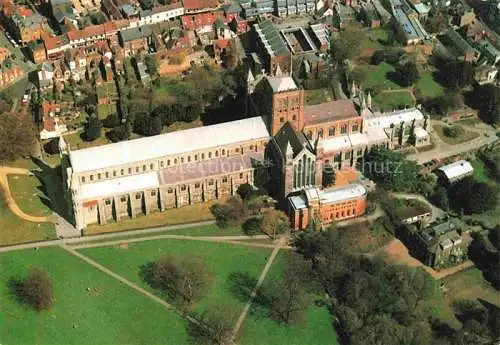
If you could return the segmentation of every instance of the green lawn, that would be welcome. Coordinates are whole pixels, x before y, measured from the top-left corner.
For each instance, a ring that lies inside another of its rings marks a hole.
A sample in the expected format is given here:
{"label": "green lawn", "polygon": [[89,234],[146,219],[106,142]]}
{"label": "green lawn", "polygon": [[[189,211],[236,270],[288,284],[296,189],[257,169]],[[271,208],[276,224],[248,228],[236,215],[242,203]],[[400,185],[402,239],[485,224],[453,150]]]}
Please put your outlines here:
{"label": "green lawn", "polygon": [[430,72],[421,73],[418,81],[415,86],[418,94],[425,98],[434,98],[442,95],[444,91],[444,87],[435,81],[434,77],[432,76],[432,72],[428,71]]}
{"label": "green lawn", "polygon": [[391,89],[392,90],[402,88],[397,84],[388,78],[388,74],[395,71],[394,67],[386,62],[383,62],[378,65],[371,65],[367,66],[367,74],[365,82],[365,88],[369,89],[373,88],[383,90]]}
{"label": "green lawn", "polygon": [[[149,344],[188,344],[185,323],[178,315],[80,260],[57,247],[0,254],[0,337],[0,344],[78,345],[83,344],[122,344],[126,345]],[[13,279],[21,279],[29,267],[46,268],[53,280],[56,302],[51,310],[37,313],[19,304],[9,292],[8,283]]]}
{"label": "green lawn", "polygon": [[478,158],[470,162],[474,169],[474,179],[480,182],[493,183],[495,182],[491,180],[488,175],[488,169],[485,165],[483,161]]}
{"label": "green lawn", "polygon": [[370,29],[365,32],[366,34],[364,39],[362,42],[361,47],[364,48],[380,49],[384,48],[387,43],[388,37],[389,37],[389,33],[386,29],[380,28],[376,28],[378,29]]}
{"label": "green lawn", "polygon": [[410,107],[414,106],[414,102],[410,94],[406,90],[402,90],[399,92],[382,93],[377,95],[372,98],[373,105],[380,110],[385,111],[392,111],[399,108],[403,106]]}
{"label": "green lawn", "polygon": [[25,221],[10,212],[4,199],[3,193],[0,193],[0,246],[7,245],[11,245],[20,243],[54,239],[56,238],[55,225],[49,222],[41,223],[34,223]]}
{"label": "green lawn", "polygon": [[[332,323],[332,318],[326,306],[316,306],[315,301],[324,301],[324,296],[320,296],[309,292],[308,296],[311,302],[310,306],[305,313],[304,320],[298,324],[286,325],[281,324],[269,318],[267,312],[262,308],[254,305],[249,312],[240,332],[239,343],[241,345],[311,345],[334,345],[338,344],[336,333]],[[266,282],[275,281],[281,278],[282,270],[284,262],[285,254],[280,253],[268,274],[263,286],[266,287]]]}
{"label": "green lawn", "polygon": [[455,145],[468,141],[472,140],[478,137],[479,135],[478,133],[466,130],[465,130],[464,134],[460,135],[459,136],[455,138],[451,137],[445,135],[444,130],[445,126],[438,124],[434,124],[433,127],[434,130],[438,135],[442,141],[446,143],[451,145]]}
{"label": "green lawn", "polygon": [[232,272],[239,271],[247,272],[253,276],[259,276],[266,263],[266,259],[270,254],[270,250],[265,248],[248,247],[223,243],[214,243],[195,241],[166,239],[129,244],[127,249],[116,246],[82,249],[81,252],[99,262],[110,269],[154,293],[167,299],[161,292],[150,288],[148,284],[141,279],[140,274],[141,267],[157,259],[163,255],[170,255],[182,257],[189,255],[196,255],[201,256],[213,275],[213,281],[209,290],[205,296],[192,307],[198,311],[206,310],[211,306],[222,304],[228,304],[233,306],[238,314],[244,306],[244,302],[236,298],[231,292],[231,283],[228,278]]}
{"label": "green lawn", "polygon": [[44,188],[39,180],[35,176],[21,175],[8,175],[9,186],[12,194],[16,202],[23,212],[33,216],[49,216],[52,212],[50,208],[50,202],[44,192]]}

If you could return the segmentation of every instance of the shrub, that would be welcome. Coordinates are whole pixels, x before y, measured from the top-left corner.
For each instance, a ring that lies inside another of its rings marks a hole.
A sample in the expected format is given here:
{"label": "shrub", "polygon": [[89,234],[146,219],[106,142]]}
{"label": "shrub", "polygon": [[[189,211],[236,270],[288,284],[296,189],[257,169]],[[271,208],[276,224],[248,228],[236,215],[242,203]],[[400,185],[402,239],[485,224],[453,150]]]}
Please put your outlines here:
{"label": "shrub", "polygon": [[465,132],[465,131],[461,126],[455,125],[454,126],[448,127],[444,127],[443,132],[445,136],[452,138],[456,138],[463,135]]}

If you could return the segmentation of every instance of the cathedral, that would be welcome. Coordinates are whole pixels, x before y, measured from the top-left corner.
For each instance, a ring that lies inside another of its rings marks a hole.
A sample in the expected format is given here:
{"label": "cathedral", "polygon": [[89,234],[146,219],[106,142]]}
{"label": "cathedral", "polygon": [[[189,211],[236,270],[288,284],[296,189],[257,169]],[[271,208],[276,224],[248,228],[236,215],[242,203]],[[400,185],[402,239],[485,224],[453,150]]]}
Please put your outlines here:
{"label": "cathedral", "polygon": [[274,188],[272,195],[287,209],[294,229],[303,229],[316,222],[323,224],[359,216],[365,212],[367,188],[356,173],[346,181],[331,186],[324,181],[324,171],[354,171],[355,163],[374,147],[397,148],[408,144],[422,146],[429,144],[428,118],[415,108],[386,113],[372,112],[371,97],[360,92],[353,98],[309,106],[304,105],[304,93],[290,76],[262,76],[258,80],[249,73],[249,107],[256,116],[234,121],[73,151],[61,137],[59,146],[63,161],[63,177],[68,200],[74,214],[77,230],[94,223],[105,224],[110,220],[117,221],[123,219],[212,200],[224,200],[235,194],[240,184],[258,185],[257,173],[263,170],[267,171],[268,181]]}

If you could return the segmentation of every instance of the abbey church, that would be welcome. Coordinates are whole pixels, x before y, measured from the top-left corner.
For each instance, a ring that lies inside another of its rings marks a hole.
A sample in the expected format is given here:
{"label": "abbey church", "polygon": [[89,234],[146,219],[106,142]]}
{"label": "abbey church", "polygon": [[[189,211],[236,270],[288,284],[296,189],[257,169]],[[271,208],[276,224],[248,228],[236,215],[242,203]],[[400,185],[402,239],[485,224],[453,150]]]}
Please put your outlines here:
{"label": "abbey church", "polygon": [[372,112],[370,95],[359,94],[352,98],[310,106],[304,105],[304,91],[298,87],[291,76],[264,76],[257,80],[249,73],[249,79],[252,84],[249,90],[249,104],[256,116],[240,120],[217,124],[74,151],[60,138],[60,149],[65,165],[63,172],[68,200],[72,206],[77,229],[82,229],[91,224],[123,219],[212,200],[223,200],[235,194],[241,184],[257,184],[255,172],[266,168],[271,182],[276,189],[273,196],[287,205],[293,228],[302,229],[315,220],[326,223],[358,216],[365,212],[367,188],[358,178],[341,185],[323,187],[323,173],[326,169],[343,170],[350,169],[372,147],[396,148],[407,144],[422,146],[429,144],[428,120],[419,109],[414,108],[387,113]]}

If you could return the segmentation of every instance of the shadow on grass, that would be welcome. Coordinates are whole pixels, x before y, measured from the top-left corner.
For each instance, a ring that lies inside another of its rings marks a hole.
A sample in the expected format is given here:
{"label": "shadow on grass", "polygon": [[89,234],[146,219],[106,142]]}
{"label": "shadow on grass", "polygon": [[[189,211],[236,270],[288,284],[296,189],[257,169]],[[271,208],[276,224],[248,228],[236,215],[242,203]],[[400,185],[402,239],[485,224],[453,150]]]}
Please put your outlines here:
{"label": "shadow on grass", "polygon": [[[257,284],[258,280],[257,278],[244,271],[235,271],[230,274],[228,278],[230,285],[230,291],[236,298],[242,302],[248,302],[251,296],[253,290]],[[262,286],[257,291],[253,301],[253,306],[249,311],[254,314],[261,313],[264,311],[268,311],[271,305],[273,298]]]}
{"label": "shadow on grass", "polygon": [[[140,267],[139,272],[139,276],[147,285],[156,290],[156,294],[161,298],[169,302],[174,302],[178,301],[177,295],[175,290],[169,288],[159,283],[154,279],[153,272],[153,262],[147,262]],[[180,307],[182,305],[177,305]]]}
{"label": "shadow on grass", "polygon": [[23,281],[17,278],[12,277],[8,280],[6,285],[9,293],[9,297],[13,300],[19,304],[25,305],[28,303],[27,302],[23,295]]}
{"label": "shadow on grass", "polygon": [[53,211],[62,217],[71,224],[75,225],[74,219],[68,207],[64,194],[61,166],[52,167],[50,166],[40,159],[36,158],[32,158],[33,162],[38,166],[39,170],[34,170],[33,172],[34,176],[40,180],[41,186],[37,188],[44,193],[45,197],[46,198],[40,197],[41,201]]}

